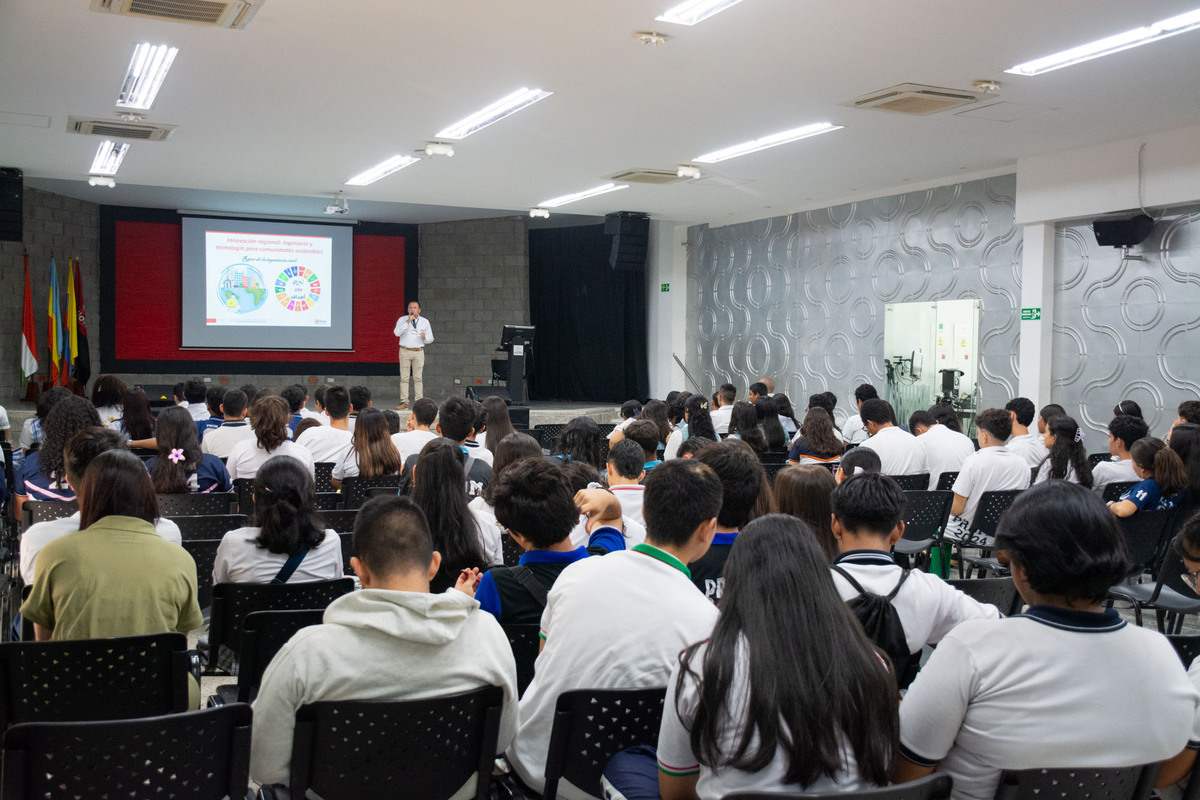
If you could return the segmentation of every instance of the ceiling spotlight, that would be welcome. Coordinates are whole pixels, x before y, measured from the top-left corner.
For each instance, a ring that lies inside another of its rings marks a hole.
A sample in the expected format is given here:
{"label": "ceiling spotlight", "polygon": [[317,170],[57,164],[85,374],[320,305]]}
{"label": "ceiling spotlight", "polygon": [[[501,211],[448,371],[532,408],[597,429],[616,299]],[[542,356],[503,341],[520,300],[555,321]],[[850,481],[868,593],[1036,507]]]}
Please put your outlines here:
{"label": "ceiling spotlight", "polygon": [[667,22],[689,26],[697,24],[738,4],[742,0],[686,0],[669,9],[655,19],[658,21]]}
{"label": "ceiling spotlight", "polygon": [[173,62],[178,52],[178,48],[162,45],[153,45],[147,42],[143,42],[136,45],[119,93],[116,106],[122,109],[147,110],[151,108]]}
{"label": "ceiling spotlight", "polygon": [[538,204],[538,208],[555,208],[589,198],[628,188],[629,184],[617,184],[611,182],[578,192],[560,196],[543,201]]}
{"label": "ceiling spotlight", "polygon": [[107,176],[111,177],[117,173],[130,146],[128,143],[105,140],[99,146],[89,171],[91,175]]}
{"label": "ceiling spotlight", "polygon": [[425,155],[432,156],[452,157],[456,154],[452,144],[444,142],[431,141],[426,143],[424,150]]}
{"label": "ceiling spotlight", "polygon": [[419,158],[409,155],[395,155],[376,165],[346,180],[345,185],[364,186],[369,185],[400,170],[418,162]]}
{"label": "ceiling spotlight", "polygon": [[437,133],[439,139],[461,140],[552,95],[552,93],[538,88],[522,87]]}
{"label": "ceiling spotlight", "polygon": [[111,177],[95,176],[90,176],[88,180],[89,186],[94,187],[98,187],[115,188],[116,184],[115,180]]}
{"label": "ceiling spotlight", "polygon": [[548,219],[550,217],[550,213],[549,209],[543,208],[531,208],[529,211],[530,218]]}
{"label": "ceiling spotlight", "polygon": [[700,169],[694,166],[685,164],[681,164],[677,168],[676,174],[678,178],[683,179],[694,180],[701,177],[701,173]]}
{"label": "ceiling spotlight", "polygon": [[666,44],[670,38],[668,35],[655,31],[635,31],[632,36],[645,45],[657,46]]}

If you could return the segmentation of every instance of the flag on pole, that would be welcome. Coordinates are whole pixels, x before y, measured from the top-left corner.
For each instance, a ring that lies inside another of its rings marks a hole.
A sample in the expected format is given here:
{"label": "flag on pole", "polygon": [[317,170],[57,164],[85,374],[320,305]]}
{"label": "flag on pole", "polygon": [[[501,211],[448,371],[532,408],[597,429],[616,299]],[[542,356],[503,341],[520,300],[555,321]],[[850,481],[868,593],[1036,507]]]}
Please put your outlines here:
{"label": "flag on pole", "polygon": [[50,262],[50,278],[47,303],[48,327],[47,335],[50,358],[50,385],[56,385],[61,382],[60,369],[60,355],[62,347],[62,330],[59,310],[60,304],[56,261],[52,255]]}
{"label": "flag on pole", "polygon": [[21,367],[23,377],[27,382],[38,371],[36,332],[32,299],[32,289],[29,271],[28,254],[24,258],[24,285],[23,308]]}
{"label": "flag on pole", "polygon": [[82,284],[81,269],[76,258],[73,285],[77,308],[74,331],[76,336],[77,352],[73,352],[75,379],[85,388],[90,378],[90,353],[86,325],[86,314]]}
{"label": "flag on pole", "polygon": [[61,378],[63,386],[69,386],[73,368],[74,359],[77,352],[76,316],[75,279],[75,266],[73,257],[68,257],[68,270],[66,292],[66,310],[63,320],[63,364],[61,368]]}

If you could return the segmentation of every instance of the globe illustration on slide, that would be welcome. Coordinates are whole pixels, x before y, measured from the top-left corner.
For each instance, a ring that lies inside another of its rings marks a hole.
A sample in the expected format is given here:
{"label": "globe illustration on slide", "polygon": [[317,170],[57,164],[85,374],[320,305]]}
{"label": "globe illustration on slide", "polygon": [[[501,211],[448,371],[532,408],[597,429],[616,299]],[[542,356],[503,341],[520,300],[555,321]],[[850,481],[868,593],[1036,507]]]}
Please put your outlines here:
{"label": "globe illustration on slide", "polygon": [[240,263],[225,268],[219,276],[217,292],[221,302],[228,309],[239,314],[251,313],[261,308],[266,301],[267,293],[261,273],[249,264]]}

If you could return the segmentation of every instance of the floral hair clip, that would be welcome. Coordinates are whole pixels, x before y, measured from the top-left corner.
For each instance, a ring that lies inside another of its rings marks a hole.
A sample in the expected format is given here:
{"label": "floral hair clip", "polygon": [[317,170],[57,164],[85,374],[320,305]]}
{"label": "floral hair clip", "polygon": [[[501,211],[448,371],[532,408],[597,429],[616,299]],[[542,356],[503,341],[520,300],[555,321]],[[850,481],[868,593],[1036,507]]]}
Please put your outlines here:
{"label": "floral hair clip", "polygon": [[1075,443],[1082,443],[1084,440],[1084,436],[1083,429],[1080,427],[1078,427],[1074,439]]}
{"label": "floral hair clip", "polygon": [[179,448],[175,448],[170,451],[168,458],[172,463],[177,464],[185,460],[186,457],[183,450]]}

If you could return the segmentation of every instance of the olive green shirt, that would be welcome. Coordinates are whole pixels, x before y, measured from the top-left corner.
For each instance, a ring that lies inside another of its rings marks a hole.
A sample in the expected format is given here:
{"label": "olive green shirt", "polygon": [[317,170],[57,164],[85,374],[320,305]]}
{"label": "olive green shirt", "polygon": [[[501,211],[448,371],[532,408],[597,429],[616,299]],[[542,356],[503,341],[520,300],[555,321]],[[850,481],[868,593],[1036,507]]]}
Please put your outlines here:
{"label": "olive green shirt", "polygon": [[52,640],[73,640],[189,631],[202,627],[203,619],[197,601],[197,571],[192,557],[181,547],[158,536],[153,525],[139,518],[115,515],[102,518],[88,528],[53,541],[41,550],[36,559],[36,582],[21,608],[22,615],[33,623],[52,629]]}

